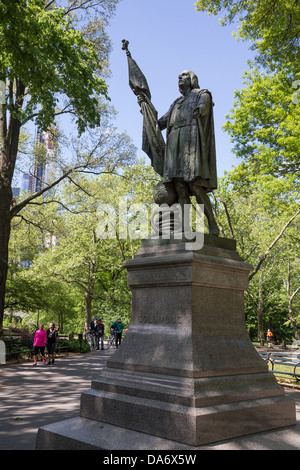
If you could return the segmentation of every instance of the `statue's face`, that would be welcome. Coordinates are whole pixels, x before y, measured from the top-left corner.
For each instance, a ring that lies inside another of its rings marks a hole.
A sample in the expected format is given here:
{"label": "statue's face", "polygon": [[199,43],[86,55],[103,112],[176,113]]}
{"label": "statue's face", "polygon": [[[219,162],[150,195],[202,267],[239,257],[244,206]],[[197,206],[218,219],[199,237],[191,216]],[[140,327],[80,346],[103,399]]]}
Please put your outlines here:
{"label": "statue's face", "polygon": [[185,89],[191,88],[191,80],[190,75],[188,71],[184,71],[180,73],[178,79],[178,83],[180,91],[183,90],[187,90]]}

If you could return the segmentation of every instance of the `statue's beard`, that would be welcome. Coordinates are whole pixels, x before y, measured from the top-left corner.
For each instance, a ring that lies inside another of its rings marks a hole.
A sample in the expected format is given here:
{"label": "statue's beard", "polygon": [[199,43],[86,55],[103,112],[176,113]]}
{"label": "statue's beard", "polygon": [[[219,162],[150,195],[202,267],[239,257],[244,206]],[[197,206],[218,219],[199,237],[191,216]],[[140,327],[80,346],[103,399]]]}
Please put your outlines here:
{"label": "statue's beard", "polygon": [[187,87],[183,84],[179,84],[179,92],[183,95],[188,95],[191,90],[191,88],[189,87]]}

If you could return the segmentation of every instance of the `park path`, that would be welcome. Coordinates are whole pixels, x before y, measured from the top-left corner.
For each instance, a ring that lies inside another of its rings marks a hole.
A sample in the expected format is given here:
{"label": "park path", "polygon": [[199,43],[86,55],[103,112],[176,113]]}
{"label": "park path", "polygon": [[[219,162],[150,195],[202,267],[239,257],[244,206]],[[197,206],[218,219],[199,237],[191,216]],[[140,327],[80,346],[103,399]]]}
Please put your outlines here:
{"label": "park path", "polygon": [[[97,377],[99,370],[105,366],[107,360],[116,350],[111,349],[58,358],[53,366],[42,365],[40,361],[37,366],[33,367],[31,362],[27,362],[11,365],[0,366],[0,450],[34,450],[38,429],[43,426],[70,418],[79,417],[80,401],[81,393],[89,389],[93,378]],[[297,425],[279,430],[266,432],[201,447],[200,449],[233,450],[281,449],[286,450],[300,450],[300,390],[286,389],[286,393],[294,398],[296,402]]]}
{"label": "park path", "polygon": [[39,427],[79,415],[81,393],[89,389],[93,378],[97,377],[99,370],[104,367],[108,358],[115,350],[111,349],[102,351],[95,351],[84,354],[72,355],[58,358],[52,366],[43,365],[39,360],[37,367],[32,366],[32,362],[26,362],[10,365],[0,366],[0,450],[31,450],[35,449],[36,438]]}

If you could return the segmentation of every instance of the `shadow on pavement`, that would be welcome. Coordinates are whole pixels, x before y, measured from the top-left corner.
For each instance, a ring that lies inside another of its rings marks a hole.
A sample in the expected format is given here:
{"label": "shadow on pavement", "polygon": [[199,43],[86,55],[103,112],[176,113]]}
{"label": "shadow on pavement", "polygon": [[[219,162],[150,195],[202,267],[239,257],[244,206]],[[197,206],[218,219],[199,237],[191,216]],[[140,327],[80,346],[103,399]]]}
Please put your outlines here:
{"label": "shadow on pavement", "polygon": [[115,350],[104,350],[85,354],[59,358],[50,366],[44,365],[40,362],[34,367],[31,362],[2,366],[0,368],[0,450],[34,450],[39,427],[79,415],[81,393],[89,389],[93,378],[97,377],[98,371],[105,365],[108,358],[113,354]]}

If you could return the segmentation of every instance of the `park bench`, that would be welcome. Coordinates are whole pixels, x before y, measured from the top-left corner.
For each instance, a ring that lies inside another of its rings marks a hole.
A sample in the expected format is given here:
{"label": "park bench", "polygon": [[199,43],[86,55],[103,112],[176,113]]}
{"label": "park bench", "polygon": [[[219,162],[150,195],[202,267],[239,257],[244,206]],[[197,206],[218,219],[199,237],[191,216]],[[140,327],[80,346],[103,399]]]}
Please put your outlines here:
{"label": "park bench", "polygon": [[[28,360],[32,359],[34,353],[34,349],[33,348],[21,349],[22,348],[22,344],[21,344],[15,343],[17,344],[10,344],[6,352],[6,361],[10,359],[8,358],[15,357],[18,363],[22,357],[26,357]],[[59,344],[59,342],[58,341],[56,348],[56,353],[60,354],[61,352],[65,351],[65,352],[68,357],[69,350],[68,352],[69,346],[64,346]],[[13,350],[13,347],[18,347],[19,345],[20,349]],[[47,355],[47,351],[45,351],[45,355]]]}
{"label": "park bench", "polygon": [[60,352],[61,354],[61,351],[65,350],[67,357],[69,353],[69,346],[65,345],[67,346],[61,346],[59,343],[59,341],[56,346],[56,348],[55,352],[59,354]]}
{"label": "park bench", "polygon": [[27,350],[7,351],[6,354],[6,359],[7,359],[12,356],[16,356],[15,357],[18,362],[19,360],[22,356],[27,356],[27,359],[31,359],[33,355],[34,351],[33,349],[27,349]]}
{"label": "park bench", "polygon": [[[7,360],[12,356],[14,356],[16,359],[18,363],[20,359],[20,358],[25,356],[28,360],[32,359],[34,353],[34,349],[30,349],[32,350],[27,350],[7,351],[6,354],[6,360]],[[60,354],[64,349],[68,357],[68,346],[58,346],[57,349],[56,353]],[[47,353],[45,350],[45,355],[47,355]]]}
{"label": "park bench", "polygon": [[[270,363],[272,372],[276,374],[288,375],[296,379],[296,382],[300,381],[300,357],[299,350],[293,352],[291,351],[284,352],[268,351],[258,351],[260,355],[265,361],[267,364]],[[286,366],[292,369],[289,371],[278,369],[278,365]]]}

